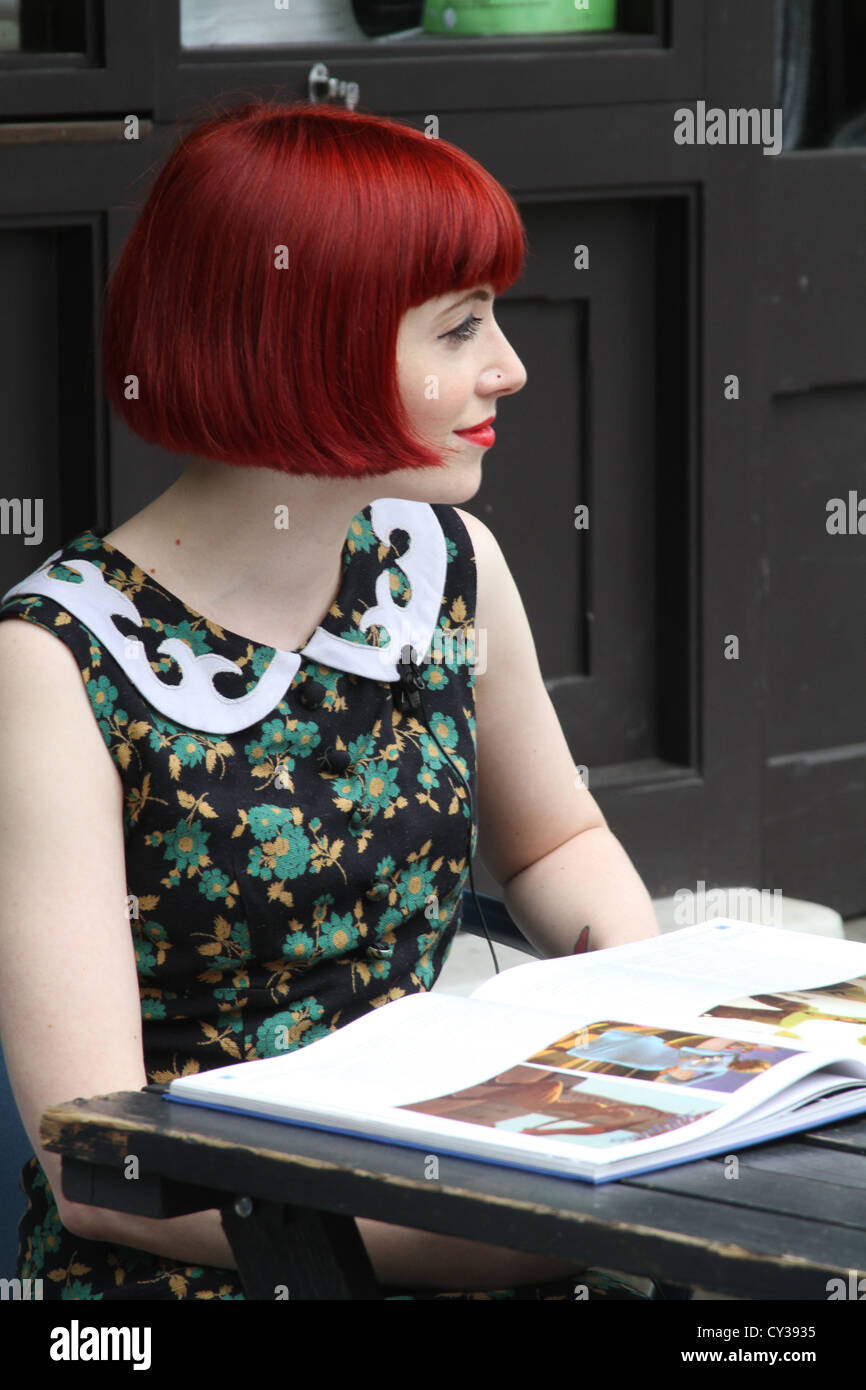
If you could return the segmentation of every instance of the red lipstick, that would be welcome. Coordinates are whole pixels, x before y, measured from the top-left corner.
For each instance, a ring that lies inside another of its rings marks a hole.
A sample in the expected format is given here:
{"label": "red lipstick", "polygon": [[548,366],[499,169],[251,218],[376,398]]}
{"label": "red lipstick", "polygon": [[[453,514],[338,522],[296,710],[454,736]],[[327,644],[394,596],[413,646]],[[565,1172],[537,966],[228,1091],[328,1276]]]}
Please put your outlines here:
{"label": "red lipstick", "polygon": [[495,441],[496,436],[491,424],[496,416],[490,416],[487,420],[467,429],[455,431],[455,433],[475,444],[485,447],[491,446]]}

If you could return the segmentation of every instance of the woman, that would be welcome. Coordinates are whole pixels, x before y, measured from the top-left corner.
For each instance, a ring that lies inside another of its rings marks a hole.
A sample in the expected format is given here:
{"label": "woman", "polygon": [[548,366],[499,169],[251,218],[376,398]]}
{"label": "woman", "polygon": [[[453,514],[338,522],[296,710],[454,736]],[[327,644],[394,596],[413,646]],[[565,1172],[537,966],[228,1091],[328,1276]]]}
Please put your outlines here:
{"label": "woman", "polygon": [[[452,504],[474,496],[499,397],[521,390],[526,372],[493,319],[492,298],[518,279],[525,250],[523,227],[506,191],[462,151],[387,120],[333,107],[252,103],[192,128],[160,172],[108,286],[102,357],[109,400],[139,436],[192,460],[177,482],[113,532],[82,532],[4,597],[0,627],[4,839],[2,846],[3,1043],[14,1091],[35,1153],[21,1175],[29,1205],[20,1225],[19,1276],[43,1277],[46,1298],[243,1298],[235,1263],[216,1210],[160,1222],[67,1203],[59,1192],[60,1159],[39,1147],[40,1111],[70,1096],[102,1094],[311,1043],[374,1007],[434,984],[455,936],[475,832],[476,731],[489,768],[479,789],[487,866],[503,881],[585,830],[591,842],[596,946],[656,931],[648,894],[589,794],[575,784],[573,763],[540,678],[525,613],[490,531]],[[548,1259],[358,1219],[376,1274],[389,1289],[565,1298],[577,1273],[601,1296],[642,1296],[624,1284]],[[527,926],[550,955],[569,953],[580,912],[558,913],[536,885]],[[473,622],[488,636],[486,719],[476,722]],[[520,838],[507,816],[515,797],[514,759],[522,760]]]}

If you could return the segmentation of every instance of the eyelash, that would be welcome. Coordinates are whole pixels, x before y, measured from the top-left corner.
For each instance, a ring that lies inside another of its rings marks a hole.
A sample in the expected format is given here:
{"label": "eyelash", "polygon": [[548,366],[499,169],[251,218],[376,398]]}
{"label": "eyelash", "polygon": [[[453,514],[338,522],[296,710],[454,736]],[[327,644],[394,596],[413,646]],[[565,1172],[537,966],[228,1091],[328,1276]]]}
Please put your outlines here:
{"label": "eyelash", "polygon": [[442,336],[460,341],[466,341],[478,331],[478,326],[482,323],[482,319],[471,314],[469,318],[456,328]]}

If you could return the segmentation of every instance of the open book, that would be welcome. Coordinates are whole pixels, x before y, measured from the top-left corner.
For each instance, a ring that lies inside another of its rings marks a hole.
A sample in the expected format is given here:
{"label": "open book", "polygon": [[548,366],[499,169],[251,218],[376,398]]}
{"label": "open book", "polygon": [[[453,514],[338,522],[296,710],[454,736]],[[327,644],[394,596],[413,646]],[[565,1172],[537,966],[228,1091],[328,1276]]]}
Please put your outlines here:
{"label": "open book", "polygon": [[171,1081],[165,1098],[418,1148],[598,1183],[720,1153],[866,1111],[866,945],[731,920],[715,919],[668,934],[592,953],[519,965],[491,978],[467,998],[437,992],[406,995],[310,1044],[279,1056],[224,1067]]}

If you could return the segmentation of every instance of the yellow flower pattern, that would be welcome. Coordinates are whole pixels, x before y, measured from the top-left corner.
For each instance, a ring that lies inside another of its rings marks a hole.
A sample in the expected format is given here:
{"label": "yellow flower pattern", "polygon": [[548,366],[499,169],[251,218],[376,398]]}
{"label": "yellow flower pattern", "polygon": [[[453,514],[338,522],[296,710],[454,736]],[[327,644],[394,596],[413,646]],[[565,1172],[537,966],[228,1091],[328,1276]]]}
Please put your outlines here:
{"label": "yellow flower pattern", "polygon": [[[438,623],[442,658],[421,664],[429,729],[419,711],[401,707],[398,685],[303,659],[285,694],[263,719],[231,736],[172,724],[140,691],[134,659],[120,664],[74,613],[46,595],[19,593],[0,607],[0,618],[21,617],[54,633],[74,652],[99,730],[122,778],[129,923],[139,979],[145,1070],[154,1082],[311,1044],[369,1011],[413,992],[429,990],[441,971],[458,927],[475,827],[476,750],[472,616],[476,607],[475,559],[467,530],[453,507],[441,503],[432,507],[445,538],[448,560]],[[83,1240],[62,1227],[46,1176],[33,1156],[21,1172],[28,1206],[19,1226],[19,1277],[43,1278],[46,1298],[244,1298],[237,1271],[189,1266],[135,1249]],[[142,622],[136,630],[152,671],[166,684],[177,684],[178,667],[158,646],[168,637],[179,638],[197,655],[213,653],[234,662],[241,673],[215,677],[224,699],[254,689],[276,653],[200,616],[92,529],[69,541],[48,574],[74,585],[78,576],[63,563],[81,557],[98,566],[107,581],[133,602]],[[385,545],[371,528],[369,506],[352,520],[344,546],[342,586],[321,627],[351,642],[380,645],[389,638],[379,627],[360,628],[365,611],[376,604],[376,580],[386,572],[394,602],[408,602],[412,593],[400,563],[402,532],[394,530]],[[573,1297],[573,1293],[499,1290],[453,1297]],[[618,1291],[600,1278],[598,1296],[638,1296]]]}

